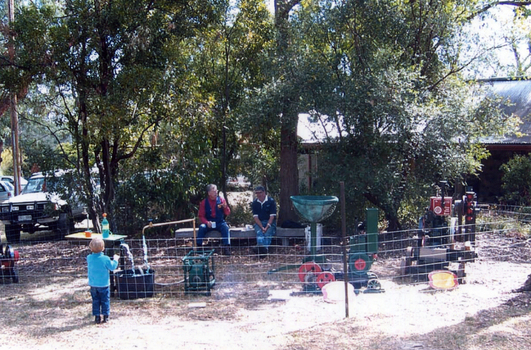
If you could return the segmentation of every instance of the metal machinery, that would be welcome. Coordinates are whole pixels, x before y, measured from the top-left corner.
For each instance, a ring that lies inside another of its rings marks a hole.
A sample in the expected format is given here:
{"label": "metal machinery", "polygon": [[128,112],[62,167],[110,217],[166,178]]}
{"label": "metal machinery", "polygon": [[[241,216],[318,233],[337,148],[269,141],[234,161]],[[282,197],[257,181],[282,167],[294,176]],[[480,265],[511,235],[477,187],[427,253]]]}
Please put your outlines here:
{"label": "metal machinery", "polygon": [[[270,273],[292,268],[298,268],[298,276],[303,285],[303,291],[308,292],[319,292],[327,283],[338,280],[345,279],[345,272],[335,270],[324,254],[316,255],[316,223],[326,218],[332,214],[338,201],[338,197],[328,196],[292,196],[291,200],[300,215],[311,222],[311,232],[310,255],[303,259],[302,265],[289,265],[268,272]],[[366,287],[367,291],[376,292],[382,291],[376,275],[369,271],[378,251],[378,233],[377,229],[378,215],[377,209],[367,209],[367,230],[350,237],[348,257],[347,276],[348,280],[356,290]]]}
{"label": "metal machinery", "polygon": [[214,265],[214,250],[202,252],[192,250],[182,259],[183,263],[185,290],[185,294],[200,293],[210,296],[211,294],[211,289],[215,286]]}
{"label": "metal machinery", "polygon": [[348,281],[353,285],[356,290],[366,287],[368,292],[378,292],[382,290],[377,275],[369,271],[374,261],[377,257],[378,249],[378,210],[374,208],[368,208],[366,211],[367,218],[366,225],[366,230],[358,226],[358,234],[350,237],[348,260]]}
{"label": "metal machinery", "polygon": [[18,283],[19,279],[18,272],[16,268],[16,263],[19,259],[19,253],[10,246],[0,244],[0,274],[1,282],[5,283],[6,279],[10,279],[14,283]]}
{"label": "metal machinery", "polygon": [[417,278],[427,280],[430,273],[434,271],[449,271],[455,274],[459,283],[464,283],[465,271],[465,263],[474,261],[477,255],[474,249],[475,244],[476,196],[473,191],[467,191],[461,200],[457,200],[452,204],[452,197],[445,196],[447,182],[443,181],[440,184],[440,196],[430,197],[430,207],[426,209],[425,213],[420,219],[418,233],[415,238],[416,246],[406,248],[406,258],[402,261],[401,271],[403,275],[415,275]]}

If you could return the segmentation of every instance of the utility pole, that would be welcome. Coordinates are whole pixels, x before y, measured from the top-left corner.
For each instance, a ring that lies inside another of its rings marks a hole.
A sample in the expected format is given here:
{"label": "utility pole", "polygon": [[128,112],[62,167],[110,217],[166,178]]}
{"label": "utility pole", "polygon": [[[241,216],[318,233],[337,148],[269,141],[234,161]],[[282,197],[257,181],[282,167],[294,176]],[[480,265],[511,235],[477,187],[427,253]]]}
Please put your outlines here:
{"label": "utility pole", "polygon": [[[21,170],[20,163],[19,136],[18,123],[17,100],[17,96],[15,92],[11,92],[10,97],[10,112],[11,122],[12,144],[13,165],[15,194],[16,195],[20,194],[21,190],[20,179]],[[14,62],[15,56],[14,36],[10,34],[10,38],[8,46],[8,51],[11,62]],[[14,20],[14,0],[9,0],[8,5],[8,14],[10,27]]]}

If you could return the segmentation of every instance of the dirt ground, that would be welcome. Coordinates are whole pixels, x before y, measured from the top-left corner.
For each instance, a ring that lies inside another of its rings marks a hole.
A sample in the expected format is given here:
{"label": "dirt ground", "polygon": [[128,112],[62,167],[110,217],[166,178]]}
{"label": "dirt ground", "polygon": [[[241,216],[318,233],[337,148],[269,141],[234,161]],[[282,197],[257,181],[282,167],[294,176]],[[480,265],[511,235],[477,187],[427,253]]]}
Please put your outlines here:
{"label": "dirt ground", "polygon": [[32,279],[21,277],[20,283],[0,285],[0,307],[2,326],[0,349],[119,349],[287,349],[291,350],[344,349],[430,349],[434,350],[459,349],[531,349],[530,306],[531,292],[516,293],[512,291],[523,285],[531,271],[531,243],[520,237],[498,237],[492,233],[478,236],[478,260],[467,265],[467,282],[450,291],[435,291],[426,284],[397,278],[401,259],[397,257],[382,258],[370,269],[379,275],[384,293],[361,293],[349,299],[348,312],[344,302],[334,303],[324,302],[322,295],[285,292],[285,300],[270,300],[270,290],[295,290],[299,287],[288,281],[298,277],[294,275],[271,276],[266,273],[255,274],[248,280],[229,276],[229,272],[242,266],[264,272],[278,264],[277,258],[258,259],[245,256],[219,257],[219,283],[210,296],[189,296],[158,293],[152,298],[129,300],[112,299],[110,323],[95,326],[90,311],[90,297],[83,272],[86,248],[60,242],[19,247],[21,251],[32,256],[32,260],[19,261],[21,271],[32,271]]}

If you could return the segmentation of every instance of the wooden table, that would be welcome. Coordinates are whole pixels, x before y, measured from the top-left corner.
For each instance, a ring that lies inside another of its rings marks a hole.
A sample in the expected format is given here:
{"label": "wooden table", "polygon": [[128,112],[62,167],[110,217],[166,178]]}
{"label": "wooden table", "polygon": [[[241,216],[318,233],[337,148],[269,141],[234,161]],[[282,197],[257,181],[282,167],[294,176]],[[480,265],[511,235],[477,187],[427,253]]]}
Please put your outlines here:
{"label": "wooden table", "polygon": [[[103,239],[105,244],[105,248],[110,248],[105,250],[106,255],[112,258],[115,252],[115,248],[119,250],[121,244],[127,236],[125,235],[112,234],[107,238],[102,238],[102,234],[92,233],[90,237],[86,237],[85,232],[77,232],[77,233],[66,235],[65,239],[72,241],[83,241],[88,244],[92,239],[98,237]],[[110,271],[110,292],[111,296],[114,296],[114,292],[116,289],[114,278],[114,271]]]}

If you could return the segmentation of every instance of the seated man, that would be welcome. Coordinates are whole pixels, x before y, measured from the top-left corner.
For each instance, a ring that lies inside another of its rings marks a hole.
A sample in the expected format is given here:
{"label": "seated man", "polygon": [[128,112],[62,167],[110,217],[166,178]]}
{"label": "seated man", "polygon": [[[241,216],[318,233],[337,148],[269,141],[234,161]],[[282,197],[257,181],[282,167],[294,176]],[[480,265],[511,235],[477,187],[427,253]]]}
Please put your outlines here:
{"label": "seated man", "polygon": [[202,249],[203,239],[208,231],[218,230],[221,234],[223,247],[222,253],[225,255],[230,255],[230,230],[224,218],[230,214],[230,209],[224,199],[218,196],[217,186],[213,184],[207,185],[207,197],[200,204],[198,214],[199,219],[201,223],[199,227],[196,242],[198,248]]}
{"label": "seated man", "polygon": [[255,223],[254,228],[256,234],[257,244],[256,252],[261,256],[262,256],[268,253],[268,249],[271,243],[273,237],[276,233],[276,204],[273,198],[266,195],[265,189],[262,185],[255,188],[255,193],[256,197],[252,204],[252,210]]}

